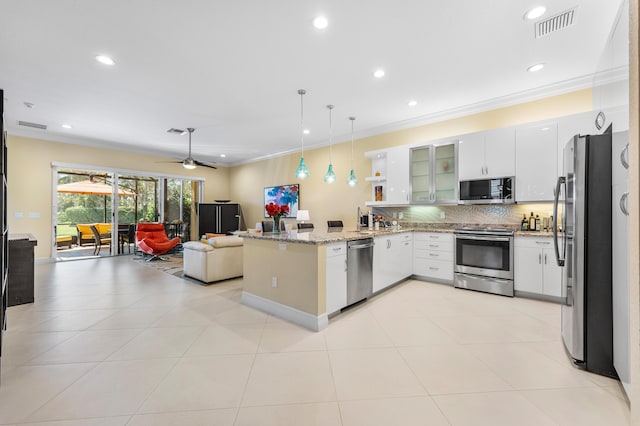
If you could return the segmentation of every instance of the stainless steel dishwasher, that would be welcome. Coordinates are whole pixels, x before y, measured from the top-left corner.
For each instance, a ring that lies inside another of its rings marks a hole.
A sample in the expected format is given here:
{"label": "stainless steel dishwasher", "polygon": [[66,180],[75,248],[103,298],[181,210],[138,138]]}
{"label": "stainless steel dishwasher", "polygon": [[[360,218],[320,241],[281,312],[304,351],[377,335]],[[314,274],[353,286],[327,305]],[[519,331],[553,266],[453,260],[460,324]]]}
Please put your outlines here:
{"label": "stainless steel dishwasher", "polygon": [[372,270],[374,242],[372,238],[366,238],[347,242],[347,306],[367,298],[372,294],[373,283]]}

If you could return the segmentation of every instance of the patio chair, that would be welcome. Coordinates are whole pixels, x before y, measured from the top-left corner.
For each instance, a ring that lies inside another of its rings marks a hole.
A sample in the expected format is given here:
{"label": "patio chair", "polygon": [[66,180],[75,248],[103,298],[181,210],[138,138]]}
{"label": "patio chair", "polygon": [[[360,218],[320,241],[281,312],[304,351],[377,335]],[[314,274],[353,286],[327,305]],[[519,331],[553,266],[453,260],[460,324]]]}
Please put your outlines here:
{"label": "patio chair", "polygon": [[96,255],[100,254],[102,244],[108,244],[110,249],[112,240],[110,234],[103,234],[102,236],[95,225],[90,225],[90,228],[93,234],[95,242],[95,246],[93,254]]}

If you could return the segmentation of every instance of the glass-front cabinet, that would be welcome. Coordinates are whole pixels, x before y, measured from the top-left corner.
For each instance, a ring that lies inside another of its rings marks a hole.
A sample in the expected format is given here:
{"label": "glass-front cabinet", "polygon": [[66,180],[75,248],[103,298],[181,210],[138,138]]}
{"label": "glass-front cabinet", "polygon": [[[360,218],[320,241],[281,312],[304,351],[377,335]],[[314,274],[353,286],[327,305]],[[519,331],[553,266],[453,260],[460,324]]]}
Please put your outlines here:
{"label": "glass-front cabinet", "polygon": [[458,202],[457,156],[458,142],[451,140],[424,146],[411,148],[410,174],[411,190],[411,202],[417,204],[454,204]]}

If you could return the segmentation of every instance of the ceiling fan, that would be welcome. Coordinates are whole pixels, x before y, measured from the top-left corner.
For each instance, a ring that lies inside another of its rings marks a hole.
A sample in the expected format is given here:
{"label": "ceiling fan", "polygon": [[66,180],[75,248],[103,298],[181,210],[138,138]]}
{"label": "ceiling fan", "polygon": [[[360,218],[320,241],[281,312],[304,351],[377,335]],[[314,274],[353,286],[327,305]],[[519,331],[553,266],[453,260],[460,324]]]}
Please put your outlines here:
{"label": "ceiling fan", "polygon": [[187,128],[189,135],[189,144],[188,157],[182,160],[178,161],[170,161],[173,163],[181,163],[184,169],[194,169],[198,166],[209,167],[207,168],[218,169],[212,164],[214,163],[209,163],[196,160],[193,159],[191,153],[191,136],[195,129],[196,128]]}

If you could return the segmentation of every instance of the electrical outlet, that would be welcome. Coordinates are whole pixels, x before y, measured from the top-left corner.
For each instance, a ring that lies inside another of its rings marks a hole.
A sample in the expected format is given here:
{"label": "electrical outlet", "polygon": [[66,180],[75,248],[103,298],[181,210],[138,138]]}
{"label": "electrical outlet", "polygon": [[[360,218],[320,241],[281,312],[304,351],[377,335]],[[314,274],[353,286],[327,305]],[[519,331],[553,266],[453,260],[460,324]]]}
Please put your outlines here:
{"label": "electrical outlet", "polygon": [[440,217],[441,219],[445,219],[446,216],[444,211],[441,211],[440,213]]}
{"label": "electrical outlet", "polygon": [[398,215],[398,212],[393,212],[392,217],[395,219],[397,219]]}
{"label": "electrical outlet", "polygon": [[272,277],[272,286],[273,288],[277,288],[277,277]]}
{"label": "electrical outlet", "polygon": [[398,219],[403,219],[403,212],[398,212]]}

